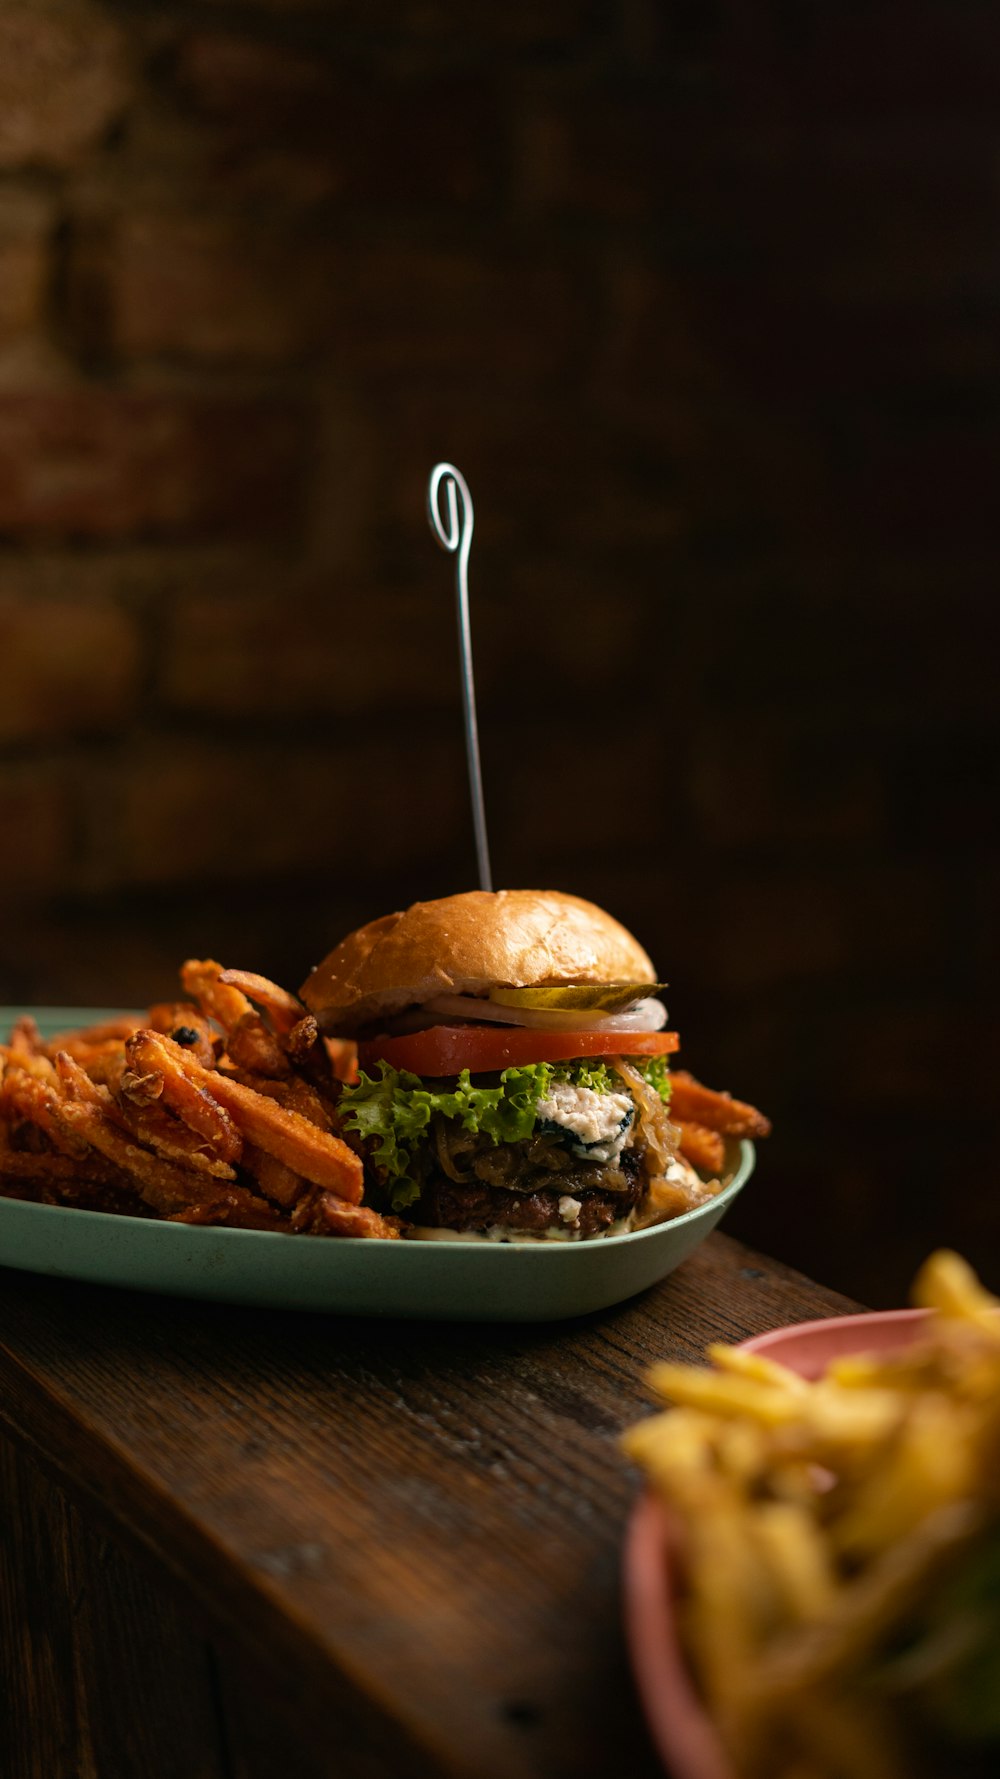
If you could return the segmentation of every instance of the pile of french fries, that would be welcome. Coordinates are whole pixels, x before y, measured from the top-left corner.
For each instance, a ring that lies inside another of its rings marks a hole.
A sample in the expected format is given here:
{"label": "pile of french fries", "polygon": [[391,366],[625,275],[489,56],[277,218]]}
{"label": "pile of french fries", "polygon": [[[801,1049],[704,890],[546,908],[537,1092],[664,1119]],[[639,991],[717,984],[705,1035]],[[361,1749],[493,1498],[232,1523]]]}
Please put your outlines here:
{"label": "pile of french fries", "polygon": [[44,1042],[31,1018],[21,1018],[0,1050],[0,1195],[181,1222],[331,1236],[398,1237],[400,1225],[363,1204],[362,1160],[336,1133],[336,1083],[354,1055],[319,1036],[315,1020],[293,996],[260,976],[193,959],[180,971],[185,1000],[153,1006],[145,1017],[127,1016]]}
{"label": "pile of french fries", "polygon": [[666,1363],[651,1372],[652,1388],[675,1406],[629,1430],[623,1443],[665,1505],[676,1548],[676,1593],[682,1644],[734,1775],[750,1779],[945,1779],[1000,1773],[1000,1307],[956,1254],[940,1251],[925,1264],[914,1286],[914,1300],[933,1312],[917,1344],[885,1356],[845,1356],[811,1383],[768,1358],[721,1345],[708,1348],[715,1369]]}

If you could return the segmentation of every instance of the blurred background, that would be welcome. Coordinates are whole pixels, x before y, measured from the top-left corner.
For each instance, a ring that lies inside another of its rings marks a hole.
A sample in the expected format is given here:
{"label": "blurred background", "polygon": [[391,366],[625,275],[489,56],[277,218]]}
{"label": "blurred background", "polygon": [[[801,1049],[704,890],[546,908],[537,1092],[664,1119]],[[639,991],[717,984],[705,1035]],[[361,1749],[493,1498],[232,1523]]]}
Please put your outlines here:
{"label": "blurred background", "polygon": [[776,1130],[727,1229],[876,1305],[896,1303],[932,1243],[959,1245],[1000,1286],[1000,1190],[995,1173],[998,750],[992,615],[998,575],[998,13],[987,0],[741,5],[701,0],[507,0],[495,7],[441,0],[5,0],[0,10],[0,1000],[140,1005],[170,993],[184,955],[213,955],[296,985],[347,928],[415,899],[475,887],[452,599],[453,568],[426,527],[425,480],[441,456],[460,464],[477,502],[471,580],[483,764],[495,880],[590,895],[635,929],[665,977],[688,1068],[768,1110]]}

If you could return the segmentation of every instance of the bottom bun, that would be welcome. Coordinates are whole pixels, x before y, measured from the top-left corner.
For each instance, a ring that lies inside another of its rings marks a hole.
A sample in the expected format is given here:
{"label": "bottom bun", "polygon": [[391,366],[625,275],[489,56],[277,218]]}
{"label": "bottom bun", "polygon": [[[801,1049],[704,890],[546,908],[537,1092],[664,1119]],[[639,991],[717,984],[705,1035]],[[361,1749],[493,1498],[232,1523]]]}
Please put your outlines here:
{"label": "bottom bun", "polygon": [[480,1231],[414,1225],[405,1232],[408,1240],[464,1243],[468,1242],[500,1244],[539,1245],[600,1240],[629,1233],[637,1226],[633,1213],[589,1236],[584,1236],[569,1230],[551,1227],[543,1231],[533,1233],[502,1225],[494,1225]]}
{"label": "bottom bun", "polygon": [[453,1229],[461,1233],[484,1234],[498,1228],[502,1233],[489,1239],[507,1239],[525,1236],[550,1238],[553,1232],[561,1238],[587,1239],[603,1233],[613,1224],[632,1214],[645,1191],[645,1180],[637,1166],[629,1171],[626,1188],[614,1191],[589,1188],[573,1190],[568,1181],[563,1191],[552,1185],[533,1190],[518,1190],[479,1182],[457,1183],[439,1176],[429,1181],[410,1215],[421,1227]]}

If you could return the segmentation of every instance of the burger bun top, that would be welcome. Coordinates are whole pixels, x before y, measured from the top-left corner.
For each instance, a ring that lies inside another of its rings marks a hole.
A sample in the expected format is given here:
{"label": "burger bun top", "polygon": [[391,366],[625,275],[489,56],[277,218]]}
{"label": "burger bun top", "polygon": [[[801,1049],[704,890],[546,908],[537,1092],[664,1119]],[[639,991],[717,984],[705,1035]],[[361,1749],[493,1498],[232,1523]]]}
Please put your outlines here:
{"label": "burger bun top", "polygon": [[473,891],[412,905],[405,911],[384,916],[349,934],[311,973],[299,994],[325,1031],[348,1035],[443,995],[485,996],[491,988],[625,982],[652,983],[656,977],[650,958],[629,932],[598,906],[579,897],[552,890]]}

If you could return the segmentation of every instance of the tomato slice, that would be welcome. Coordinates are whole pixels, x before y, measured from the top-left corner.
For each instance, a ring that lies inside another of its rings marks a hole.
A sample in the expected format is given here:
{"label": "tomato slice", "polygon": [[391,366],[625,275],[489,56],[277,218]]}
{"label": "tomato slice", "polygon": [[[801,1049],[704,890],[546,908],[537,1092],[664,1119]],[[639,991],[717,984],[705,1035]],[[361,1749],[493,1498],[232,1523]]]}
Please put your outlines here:
{"label": "tomato slice", "polygon": [[429,1077],[453,1077],[468,1067],[471,1073],[495,1072],[511,1066],[570,1060],[578,1057],[623,1054],[653,1055],[674,1052],[680,1047],[677,1032],[553,1032],[509,1026],[439,1026],[409,1035],[379,1037],[359,1045],[358,1064],[365,1071],[381,1060],[394,1068]]}

